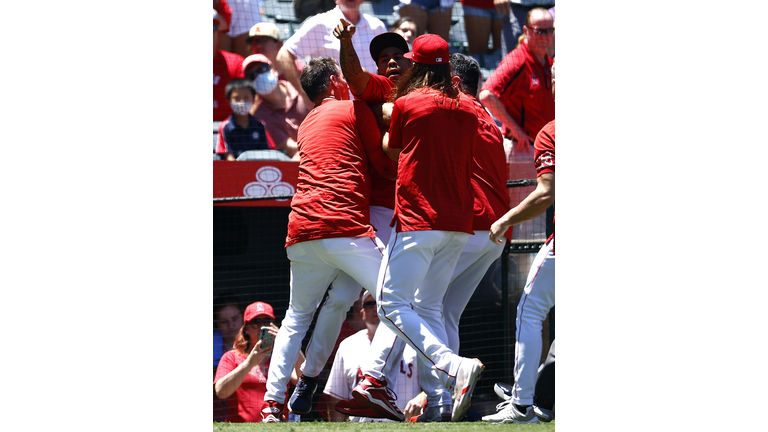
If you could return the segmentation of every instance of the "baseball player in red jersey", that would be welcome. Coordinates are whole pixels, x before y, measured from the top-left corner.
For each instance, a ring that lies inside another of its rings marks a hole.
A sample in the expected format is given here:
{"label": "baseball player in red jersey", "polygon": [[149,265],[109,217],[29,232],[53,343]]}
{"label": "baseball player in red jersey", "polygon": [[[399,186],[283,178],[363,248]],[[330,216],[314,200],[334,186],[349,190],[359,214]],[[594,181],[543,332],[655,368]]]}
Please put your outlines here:
{"label": "baseball player in red jersey", "polygon": [[[437,35],[427,34],[415,39],[413,52],[404,55],[415,63],[397,84],[388,142],[384,146],[390,157],[399,159],[393,224],[395,228],[379,273],[377,296],[378,310],[381,321],[415,349],[421,358],[436,370],[443,388],[453,389],[455,401],[452,412],[453,421],[462,418],[483,365],[477,360],[461,358],[446,346],[447,337],[442,319],[443,299],[461,251],[472,231],[473,193],[471,184],[472,154],[478,123],[472,102],[454,87],[450,74],[448,44]],[[397,410],[383,380],[372,375],[379,372],[367,366],[363,371],[364,379],[353,391],[353,397],[384,415],[397,414]],[[379,345],[379,337],[373,340],[374,352],[385,352],[393,347]],[[427,282],[429,287],[416,290]]]}
{"label": "baseball player in red jersey", "polygon": [[[523,295],[518,304],[516,320],[517,331],[515,349],[515,365],[514,369],[515,383],[510,403],[496,414],[483,417],[483,420],[495,423],[538,423],[532,404],[542,348],[542,323],[555,301],[555,241],[553,232],[536,256],[529,272]],[[503,233],[512,226],[541,215],[555,202],[555,119],[544,126],[537,136],[534,143],[534,159],[537,172],[537,188],[517,206],[512,209],[492,225],[489,237],[493,243],[501,243]],[[554,94],[554,66],[552,72],[552,88]]]}
{"label": "baseball player in red jersey", "polygon": [[[373,75],[361,68],[350,39],[355,26],[341,19],[341,23],[334,32],[341,40],[341,65],[345,78],[349,83],[350,89],[357,99],[368,104],[379,104],[384,103],[394,88],[393,80],[397,80],[401,73],[409,69],[412,62],[401,55],[409,49],[401,35],[386,33],[375,37],[371,44],[371,52],[375,61],[379,56],[378,50],[382,52],[379,73],[383,75],[388,71],[389,79]],[[390,224],[394,210],[395,181],[374,171],[371,174],[370,221],[376,232],[377,236],[385,246],[389,240],[391,229]],[[338,335],[345,314],[355,301],[356,297],[329,295],[318,313],[316,328],[325,328],[330,333]],[[313,342],[307,347],[306,360],[302,367],[305,381],[314,381],[321,372],[334,346],[333,344],[322,344]],[[308,414],[311,409],[311,401],[315,388],[310,382],[308,391],[299,391],[299,386],[292,396],[288,406],[291,411],[298,414]],[[360,292],[361,284],[344,272],[340,272],[333,282],[333,291],[347,293]],[[377,333],[390,333],[394,339],[394,333],[381,324]],[[384,83],[367,85],[367,80],[374,82],[379,77]],[[376,287],[373,285],[364,287],[374,293]],[[354,60],[354,69],[359,73],[354,73],[350,68]],[[365,92],[366,98],[357,96]],[[349,413],[356,415],[353,408]]]}
{"label": "baseball player in red jersey", "polygon": [[[397,167],[381,150],[380,139],[373,114],[363,102],[348,100],[348,88],[335,61],[327,56],[311,60],[301,75],[301,85],[316,105],[308,115],[298,130],[298,149],[300,156],[298,185],[291,204],[285,252],[291,261],[290,303],[275,342],[262,411],[263,422],[278,422],[283,410],[291,366],[297,358],[302,340],[327,288],[340,272],[348,274],[363,286],[375,286],[384,246],[376,237],[369,220],[370,180],[369,165],[385,176],[393,176]],[[339,332],[315,327],[310,344],[333,346]],[[313,383],[303,375],[297,386],[297,392],[314,391]],[[356,298],[360,292],[344,293],[333,287],[328,296],[337,296],[341,299]]]}

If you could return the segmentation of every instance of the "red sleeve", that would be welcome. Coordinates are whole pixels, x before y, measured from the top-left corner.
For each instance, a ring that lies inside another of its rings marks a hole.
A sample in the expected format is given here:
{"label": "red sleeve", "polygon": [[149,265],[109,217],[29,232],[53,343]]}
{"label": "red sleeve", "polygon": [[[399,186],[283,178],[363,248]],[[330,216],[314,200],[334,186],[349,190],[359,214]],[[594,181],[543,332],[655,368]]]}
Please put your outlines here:
{"label": "red sleeve", "polygon": [[402,109],[404,98],[401,98],[395,101],[392,112],[389,131],[389,138],[388,147],[395,149],[402,149]]}
{"label": "red sleeve", "polygon": [[223,129],[226,123],[227,124],[229,120],[229,116],[228,118],[220,122],[218,130],[217,143],[215,152],[218,154],[223,154],[228,152],[225,138]]}
{"label": "red sleeve", "polygon": [[374,169],[384,177],[393,180],[397,177],[397,162],[390,159],[382,149],[381,142],[381,137],[375,117],[369,107],[364,103],[360,101],[354,101],[353,106],[355,119],[358,133],[360,137],[369,160]]}
{"label": "red sleeve", "polygon": [[535,165],[537,172],[537,177],[545,173],[555,173],[555,122],[553,121],[543,127],[541,131],[538,133],[534,143],[535,159]]}
{"label": "red sleeve", "polygon": [[227,29],[229,29],[231,22],[232,10],[228,4],[227,0],[221,0],[213,7],[224,19],[227,25]]}
{"label": "red sleeve", "polygon": [[224,354],[221,358],[219,362],[214,380],[214,384],[220,379],[222,378],[237,367],[235,352],[234,350],[230,350]]}
{"label": "red sleeve", "polygon": [[482,89],[487,90],[494,94],[496,97],[501,98],[503,93],[511,82],[513,78],[520,70],[524,65],[525,60],[524,53],[520,50],[516,49],[507,54],[483,85]]}

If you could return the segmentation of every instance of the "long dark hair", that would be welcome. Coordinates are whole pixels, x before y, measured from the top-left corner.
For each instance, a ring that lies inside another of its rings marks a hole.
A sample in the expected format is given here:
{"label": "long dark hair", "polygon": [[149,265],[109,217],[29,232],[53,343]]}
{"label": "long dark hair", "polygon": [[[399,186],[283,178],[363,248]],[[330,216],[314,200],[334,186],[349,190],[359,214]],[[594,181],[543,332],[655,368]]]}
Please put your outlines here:
{"label": "long dark hair", "polygon": [[245,332],[246,323],[240,329],[236,337],[232,348],[241,354],[246,355],[246,357],[249,353],[250,341],[249,335]]}
{"label": "long dark hair", "polygon": [[394,98],[396,99],[406,95],[411,92],[423,88],[430,88],[438,91],[453,99],[457,98],[459,94],[451,79],[451,67],[450,63],[432,65],[416,63],[414,62],[411,68],[397,83]]}

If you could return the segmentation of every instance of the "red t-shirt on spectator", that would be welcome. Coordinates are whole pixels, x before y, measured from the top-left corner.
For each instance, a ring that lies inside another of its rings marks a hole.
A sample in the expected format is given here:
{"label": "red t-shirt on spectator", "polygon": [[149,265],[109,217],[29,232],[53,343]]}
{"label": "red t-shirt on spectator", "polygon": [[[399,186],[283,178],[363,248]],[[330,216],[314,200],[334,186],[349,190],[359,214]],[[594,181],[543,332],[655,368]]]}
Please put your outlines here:
{"label": "red t-shirt on spectator", "polygon": [[213,61],[213,121],[222,121],[232,114],[231,108],[226,98],[225,87],[232,79],[239,78],[244,78],[242,67],[243,57],[233,53],[219,50],[214,56]]}
{"label": "red t-shirt on spectator", "polygon": [[[507,212],[510,207],[510,198],[506,186],[507,173],[506,156],[503,145],[503,138],[498,127],[490,115],[480,103],[473,96],[466,96],[473,101],[479,125],[473,151],[473,168],[471,180],[474,194],[474,212],[473,231],[489,230],[492,224]],[[507,239],[511,239],[512,229],[508,229],[506,235]]]}
{"label": "red t-shirt on spectator", "polygon": [[[370,74],[370,79],[364,93],[360,96],[354,95],[356,99],[364,102],[369,105],[377,105],[388,101],[394,89],[395,85],[392,81],[381,75]],[[376,172],[372,173],[371,206],[377,206],[394,209],[395,199],[395,181],[384,177]],[[387,132],[387,128],[377,124],[382,135]]]}
{"label": "red t-shirt on spectator", "polygon": [[[555,173],[555,120],[552,120],[543,127],[536,137],[534,144],[534,161],[538,177],[545,173]],[[547,243],[554,238],[554,225],[555,219],[553,214],[553,234],[547,239]],[[553,253],[554,255],[554,246]]]}
{"label": "red t-shirt on spectator", "polygon": [[[487,80],[483,86],[483,90],[488,90],[500,99],[505,109],[519,126],[531,137],[535,137],[544,125],[555,118],[555,103],[551,85],[551,59],[547,58],[547,67],[542,66],[533,56],[527,44],[523,43],[507,54]],[[510,133],[505,129],[505,136]]]}
{"label": "red t-shirt on spectator", "polygon": [[232,11],[230,6],[228,4],[227,0],[220,0],[217,5],[216,3],[213,8],[219,13],[225,21],[227,25],[227,31],[231,24]]}
{"label": "red t-shirt on spectator", "polygon": [[396,190],[396,201],[393,222],[397,222],[396,231],[432,230],[455,231],[472,234],[473,212],[473,194],[471,182],[474,143],[478,128],[478,121],[473,101],[462,93],[455,101],[436,90],[425,88],[413,91],[395,101],[391,119],[389,147],[402,150],[399,156]]}
{"label": "red t-shirt on spectator", "polygon": [[[228,410],[225,422],[262,422],[260,409],[264,402],[264,397],[269,366],[269,359],[266,364],[257,366],[251,369],[241,385],[237,389],[227,400]],[[214,384],[245,361],[248,357],[234,350],[230,350],[223,355],[219,363],[214,380]]]}
{"label": "red t-shirt on spectator", "polygon": [[369,208],[371,181],[370,171],[372,167],[384,176],[395,177],[398,166],[382,151],[380,136],[373,113],[364,102],[356,101],[341,101],[333,99],[326,99],[313,109],[300,125],[298,133],[298,149],[300,156],[298,183],[291,204],[292,210],[289,217],[286,247],[299,242],[326,238],[375,236],[370,220]]}

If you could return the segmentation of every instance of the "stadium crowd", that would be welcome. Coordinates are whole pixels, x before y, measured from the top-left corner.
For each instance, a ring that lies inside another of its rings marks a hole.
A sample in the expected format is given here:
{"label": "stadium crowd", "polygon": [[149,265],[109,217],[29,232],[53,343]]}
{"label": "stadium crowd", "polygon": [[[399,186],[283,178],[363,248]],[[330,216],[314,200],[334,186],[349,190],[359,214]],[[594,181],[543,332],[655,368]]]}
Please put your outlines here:
{"label": "stadium crowd", "polygon": [[[244,309],[236,298],[215,301],[214,366],[214,420],[234,422],[279,422],[316,412],[327,421],[480,421],[480,416],[468,407],[484,363],[459,355],[459,320],[481,278],[500,254],[515,225],[539,216],[554,203],[554,1],[493,0],[412,0],[400,0],[386,16],[364,13],[362,0],[294,1],[293,22],[274,12],[277,4],[266,0],[214,0],[214,158],[229,161],[247,160],[250,151],[275,150],[298,162],[302,172],[291,205],[285,251],[291,263],[291,301],[279,328],[270,304],[256,301]],[[540,369],[542,320],[554,304],[554,234],[538,254],[526,284],[524,298],[517,310],[517,341],[526,341],[515,364],[515,385],[496,384],[496,392],[503,400],[496,414],[481,418],[494,423],[534,423],[554,420],[554,344]],[[529,154],[537,176],[537,189],[519,203],[509,202],[506,164],[511,152]],[[318,404],[315,394],[326,372],[340,381],[328,381]],[[319,307],[306,353],[299,348]],[[459,6],[463,25],[452,21]]]}

